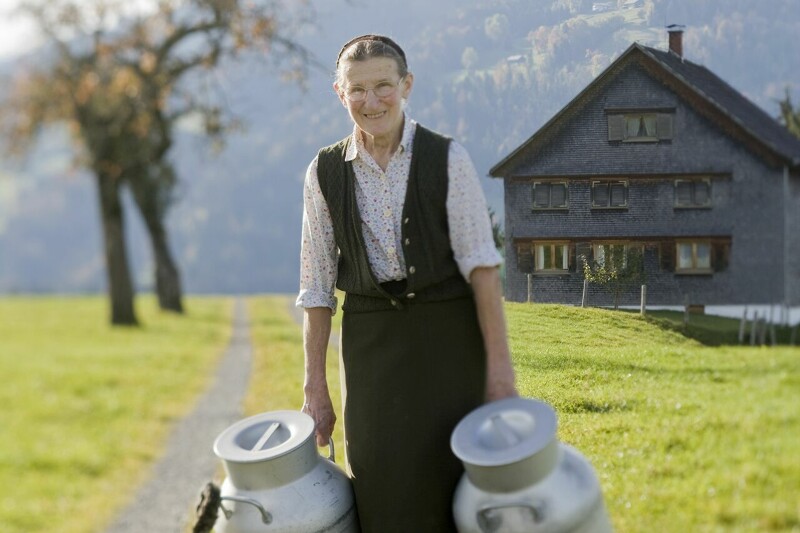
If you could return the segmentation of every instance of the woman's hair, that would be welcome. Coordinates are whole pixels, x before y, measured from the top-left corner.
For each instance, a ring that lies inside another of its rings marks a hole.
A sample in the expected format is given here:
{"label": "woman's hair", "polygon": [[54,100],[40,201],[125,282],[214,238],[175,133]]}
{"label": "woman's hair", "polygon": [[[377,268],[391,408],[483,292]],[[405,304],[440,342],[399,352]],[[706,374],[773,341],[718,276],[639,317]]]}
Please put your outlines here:
{"label": "woman's hair", "polygon": [[341,84],[343,82],[341,69],[341,65],[346,62],[355,61],[364,61],[372,58],[385,57],[395,60],[400,78],[405,77],[408,73],[408,69],[405,54],[398,44],[389,38],[381,35],[368,34],[354,38],[346,43],[341,49],[337,58],[336,68],[336,76],[337,82]]}

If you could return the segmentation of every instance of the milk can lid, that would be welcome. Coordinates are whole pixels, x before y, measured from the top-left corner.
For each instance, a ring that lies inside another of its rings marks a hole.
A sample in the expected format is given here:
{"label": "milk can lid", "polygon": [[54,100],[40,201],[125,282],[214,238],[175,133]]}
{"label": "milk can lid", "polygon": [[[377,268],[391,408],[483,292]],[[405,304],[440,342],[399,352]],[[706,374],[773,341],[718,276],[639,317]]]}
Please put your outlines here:
{"label": "milk can lid", "polygon": [[451,450],[463,463],[479,466],[498,466],[511,464],[532,456],[546,448],[556,437],[557,419],[554,409],[548,404],[537,400],[524,398],[508,398],[488,403],[472,411],[459,422],[451,436]]}
{"label": "milk can lid", "polygon": [[241,463],[258,462],[276,458],[291,452],[313,437],[315,426],[312,418],[303,412],[286,410],[262,413],[242,420],[230,426],[219,435],[213,445],[214,453],[222,460]]}

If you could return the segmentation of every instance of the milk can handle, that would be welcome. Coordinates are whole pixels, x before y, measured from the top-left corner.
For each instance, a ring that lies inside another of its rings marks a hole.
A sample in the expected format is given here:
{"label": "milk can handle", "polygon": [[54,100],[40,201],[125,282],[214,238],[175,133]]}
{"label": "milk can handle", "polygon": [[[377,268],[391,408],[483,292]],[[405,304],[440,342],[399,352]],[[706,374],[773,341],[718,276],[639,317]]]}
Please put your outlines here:
{"label": "milk can handle", "polygon": [[335,455],[334,442],[332,436],[331,438],[330,436],[328,445],[329,447],[329,452],[330,452],[327,458],[329,460],[333,462],[335,462]]}
{"label": "milk can handle", "polygon": [[[262,522],[269,525],[272,521],[272,517],[270,513],[264,509],[260,502],[256,500],[238,496],[221,496],[221,501],[228,500],[242,503],[246,503],[255,506],[260,511],[262,518]],[[233,514],[233,511],[225,508],[220,501],[220,506],[227,520],[229,520]]]}
{"label": "milk can handle", "polygon": [[543,522],[545,515],[545,507],[543,502],[537,501],[530,503],[512,503],[501,505],[486,507],[476,513],[476,518],[481,532],[486,533],[495,531],[495,517],[492,516],[497,512],[502,513],[505,509],[525,509],[530,512],[530,516],[534,524]]}

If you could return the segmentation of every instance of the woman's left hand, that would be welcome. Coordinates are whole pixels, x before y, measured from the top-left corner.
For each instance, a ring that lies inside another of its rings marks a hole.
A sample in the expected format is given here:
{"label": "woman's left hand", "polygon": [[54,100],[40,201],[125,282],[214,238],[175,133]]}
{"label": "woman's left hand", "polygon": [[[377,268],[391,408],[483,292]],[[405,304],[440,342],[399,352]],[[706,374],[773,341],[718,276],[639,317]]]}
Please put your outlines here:
{"label": "woman's left hand", "polygon": [[515,384],[515,374],[509,357],[492,357],[488,357],[486,392],[486,401],[489,402],[506,398],[519,396]]}

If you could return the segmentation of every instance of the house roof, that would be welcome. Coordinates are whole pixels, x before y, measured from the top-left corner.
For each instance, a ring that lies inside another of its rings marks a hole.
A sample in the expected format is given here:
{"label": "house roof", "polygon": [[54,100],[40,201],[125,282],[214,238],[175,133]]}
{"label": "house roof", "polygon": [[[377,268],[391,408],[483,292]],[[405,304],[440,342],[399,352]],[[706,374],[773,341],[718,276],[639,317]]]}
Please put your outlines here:
{"label": "house roof", "polygon": [[502,177],[506,174],[505,170],[521,151],[535,147],[550,138],[561,123],[560,119],[574,113],[586,104],[597,89],[615,76],[624,65],[633,60],[642,61],[648,70],[672,88],[695,108],[702,108],[703,114],[721,125],[725,131],[754,148],[763,156],[767,156],[794,169],[800,168],[800,141],[771,116],[705,67],[691,62],[671,52],[659,50],[634,43],[614,62],[532,136],[492,168],[489,174],[494,177]]}

